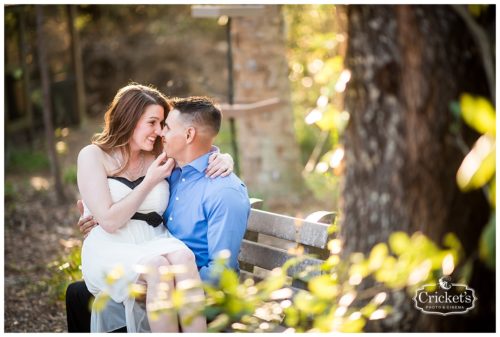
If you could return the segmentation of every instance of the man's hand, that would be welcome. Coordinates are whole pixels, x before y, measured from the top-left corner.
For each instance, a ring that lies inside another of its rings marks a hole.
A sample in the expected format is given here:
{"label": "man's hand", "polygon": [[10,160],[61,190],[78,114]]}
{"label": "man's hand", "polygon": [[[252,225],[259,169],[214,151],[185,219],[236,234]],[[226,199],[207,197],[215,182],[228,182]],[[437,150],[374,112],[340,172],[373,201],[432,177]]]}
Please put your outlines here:
{"label": "man's hand", "polygon": [[83,217],[84,209],[82,200],[78,200],[77,203],[77,207],[80,213],[80,217],[77,225],[84,238],[85,239],[93,228],[99,224],[95,221],[95,220],[92,215],[85,217]]}

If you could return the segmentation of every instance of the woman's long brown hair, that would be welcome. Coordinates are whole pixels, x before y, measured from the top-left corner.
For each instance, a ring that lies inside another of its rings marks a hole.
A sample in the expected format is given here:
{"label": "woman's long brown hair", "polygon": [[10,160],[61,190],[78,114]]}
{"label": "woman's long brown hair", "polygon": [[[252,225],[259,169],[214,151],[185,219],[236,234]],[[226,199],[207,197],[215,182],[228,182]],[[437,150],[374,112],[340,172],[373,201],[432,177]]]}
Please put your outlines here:
{"label": "woman's long brown hair", "polygon": [[[112,150],[120,150],[124,162],[114,174],[116,175],[122,172],[128,167],[130,159],[130,145],[129,143],[138,122],[145,110],[150,105],[158,105],[163,106],[165,117],[172,108],[167,98],[155,88],[134,83],[132,83],[118,90],[118,91],[104,116],[105,124],[102,132],[94,135],[92,139],[92,143],[98,146],[109,155]],[[152,153],[156,156],[162,152],[162,142],[160,136],[155,141]]]}

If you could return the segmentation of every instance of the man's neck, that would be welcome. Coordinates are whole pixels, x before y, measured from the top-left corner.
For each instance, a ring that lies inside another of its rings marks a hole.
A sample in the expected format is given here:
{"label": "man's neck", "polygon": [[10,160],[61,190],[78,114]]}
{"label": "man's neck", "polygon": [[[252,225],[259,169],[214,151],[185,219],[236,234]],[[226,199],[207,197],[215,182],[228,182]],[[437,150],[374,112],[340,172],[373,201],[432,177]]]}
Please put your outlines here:
{"label": "man's neck", "polygon": [[208,146],[202,146],[194,147],[186,149],[185,154],[180,158],[176,159],[177,164],[181,167],[181,168],[188,164],[194,160],[211,151],[212,147],[212,144],[208,144]]}

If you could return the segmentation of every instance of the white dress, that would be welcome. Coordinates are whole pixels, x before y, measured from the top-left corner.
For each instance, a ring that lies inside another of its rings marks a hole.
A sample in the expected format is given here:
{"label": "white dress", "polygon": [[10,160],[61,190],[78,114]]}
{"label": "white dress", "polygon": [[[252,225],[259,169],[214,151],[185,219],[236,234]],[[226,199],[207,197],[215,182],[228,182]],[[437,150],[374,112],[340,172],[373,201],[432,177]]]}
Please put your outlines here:
{"label": "white dress", "polygon": [[[87,288],[97,298],[103,290],[110,295],[111,299],[104,310],[99,311],[92,308],[91,327],[91,332],[107,332],[115,330],[126,325],[128,332],[145,332],[150,330],[144,306],[136,303],[133,297],[129,297],[129,285],[137,281],[139,274],[137,267],[148,258],[169,253],[181,249],[188,249],[186,245],[171,235],[162,223],[155,228],[145,221],[133,219],[114,233],[108,233],[99,226],[95,227],[84,241],[82,248],[82,272]],[[152,212],[162,215],[166,209],[169,197],[169,187],[167,181],[161,181],[147,196],[136,212],[146,214]],[[129,194],[132,190],[142,179],[131,182],[123,178],[107,178],[113,202],[117,202]],[[106,280],[106,276],[113,270],[121,270],[122,277],[111,285]],[[91,213],[84,205],[84,217]]]}

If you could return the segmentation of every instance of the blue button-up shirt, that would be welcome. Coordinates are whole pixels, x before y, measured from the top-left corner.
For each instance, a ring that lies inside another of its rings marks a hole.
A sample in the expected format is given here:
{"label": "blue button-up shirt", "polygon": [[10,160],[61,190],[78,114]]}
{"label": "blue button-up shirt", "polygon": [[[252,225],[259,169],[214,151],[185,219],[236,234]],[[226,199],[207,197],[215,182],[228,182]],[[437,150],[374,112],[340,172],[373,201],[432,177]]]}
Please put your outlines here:
{"label": "blue button-up shirt", "polygon": [[205,170],[208,165],[208,158],[211,153],[207,153],[181,168],[174,169],[168,180],[170,185],[170,199],[167,209],[164,214],[164,222],[173,236],[183,241],[194,253],[202,281],[213,281],[217,276],[213,273],[215,260],[220,250],[229,250],[231,254],[227,266],[239,272],[238,258],[241,242],[245,233],[250,210],[248,194],[246,187],[234,173],[229,176],[212,179],[205,176]]}

